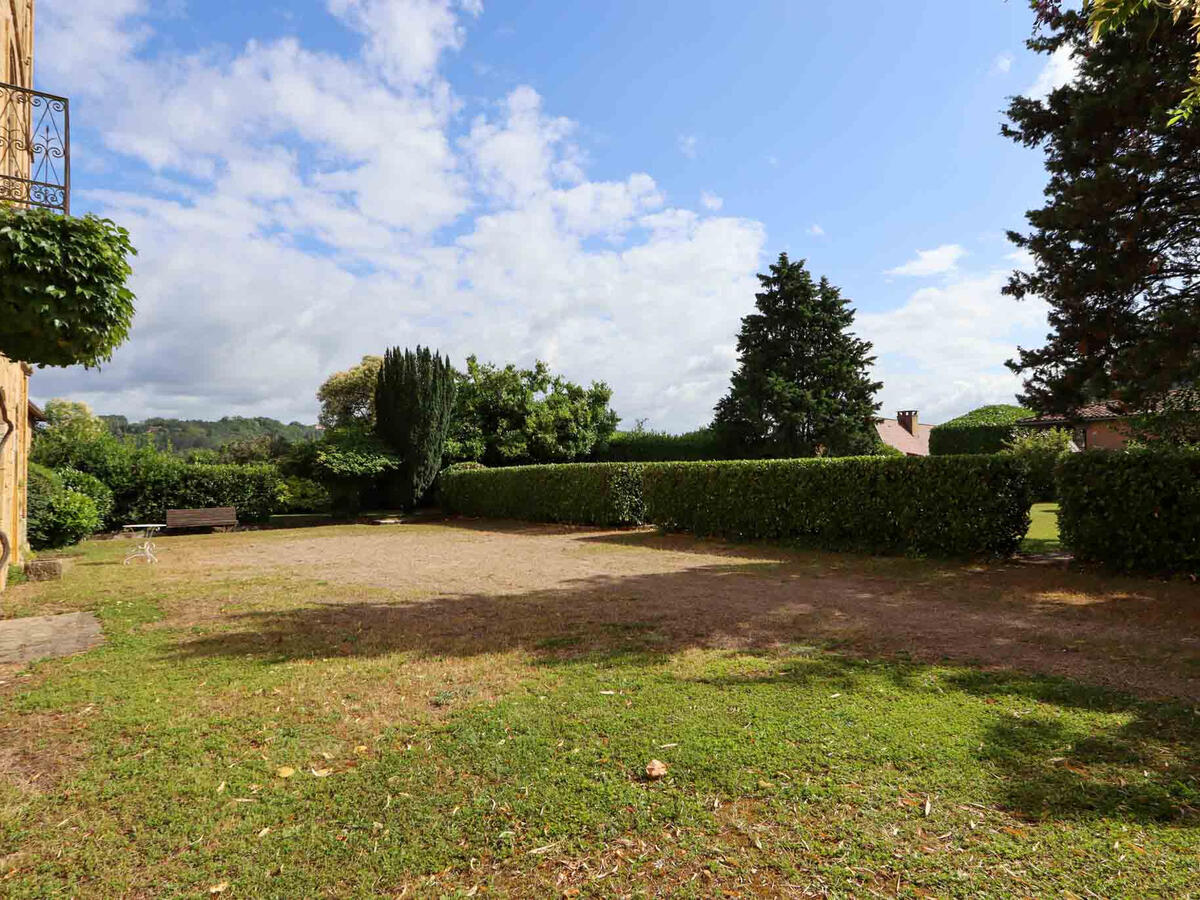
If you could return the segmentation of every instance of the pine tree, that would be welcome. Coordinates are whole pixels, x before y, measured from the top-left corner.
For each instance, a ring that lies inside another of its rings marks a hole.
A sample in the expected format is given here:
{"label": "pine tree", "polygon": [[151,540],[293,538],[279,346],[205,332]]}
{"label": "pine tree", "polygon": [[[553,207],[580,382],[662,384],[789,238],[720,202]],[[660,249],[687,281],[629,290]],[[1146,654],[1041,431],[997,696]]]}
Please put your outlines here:
{"label": "pine tree", "polygon": [[428,489],[439,471],[445,439],[451,423],[456,389],[456,375],[448,360],[419,345],[415,352],[398,348],[387,350],[378,374],[375,391],[376,433],[402,460],[388,479],[389,500],[404,510],[412,509]]}
{"label": "pine tree", "polygon": [[780,458],[819,455],[851,455],[871,452],[877,442],[873,423],[878,406],[873,395],[882,385],[869,379],[871,344],[849,333],[855,311],[826,277],[815,283],[802,261],[793,264],[783,252],[768,274],[758,276],[764,290],[756,294],[757,313],[744,316],[738,340],[739,365],[732,377],[730,391],[717,405],[714,427],[727,455],[754,458]]}
{"label": "pine tree", "polygon": [[1032,271],[1015,271],[1004,292],[1016,298],[1038,297],[1049,303],[1051,331],[1042,347],[1018,350],[1018,358],[1007,365],[1024,378],[1023,404],[1044,412],[1065,412],[1086,402],[1119,398],[1136,408],[1152,408],[1174,389],[1196,384],[1200,376],[1200,115],[1171,124],[1171,114],[1191,76],[1195,43],[1189,24],[1144,12],[1093,44],[1086,14],[1043,1],[1039,10],[1040,30],[1027,45],[1044,54],[1069,46],[1080,69],[1077,78],[1042,100],[1020,96],[1012,100],[1002,134],[1023,145],[1044,150],[1049,178],[1045,205],[1026,214],[1032,230],[1008,235],[1015,244],[1033,255]]}

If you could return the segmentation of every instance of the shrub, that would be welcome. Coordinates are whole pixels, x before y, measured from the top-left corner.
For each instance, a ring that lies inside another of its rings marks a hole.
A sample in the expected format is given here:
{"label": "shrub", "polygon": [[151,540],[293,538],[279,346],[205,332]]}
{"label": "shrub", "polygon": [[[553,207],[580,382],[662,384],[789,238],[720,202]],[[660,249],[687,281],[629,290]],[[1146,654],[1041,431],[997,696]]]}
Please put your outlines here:
{"label": "shrub", "polygon": [[155,452],[138,460],[133,471],[133,490],[121,497],[118,509],[124,521],[163,521],[167,510],[229,506],[236,507],[239,523],[262,522],[269,518],[278,503],[279,487],[278,473],[273,466],[263,464],[254,466],[191,464]]}
{"label": "shrub", "polygon": [[289,513],[313,513],[328,512],[331,507],[331,496],[324,486],[314,480],[295,476],[291,476],[281,481],[278,511]]}
{"label": "shrub", "polygon": [[609,525],[641,524],[644,515],[639,467],[633,464],[599,463],[595,464],[556,464],[490,469],[446,469],[441,476],[441,496],[445,511],[468,515],[578,524]]}
{"label": "shrub", "polygon": [[1008,405],[993,405],[982,407],[943,424],[934,427],[930,434],[930,453],[935,456],[961,454],[991,454],[1003,451],[1013,435],[1013,425],[1019,420],[1033,416],[1033,412],[1020,406]]}
{"label": "shrub", "polygon": [[1025,467],[1033,502],[1054,502],[1057,498],[1055,475],[1056,466],[1065,455],[1074,452],[1071,434],[1064,429],[1053,428],[1049,429],[1018,429],[1005,448]]}
{"label": "shrub", "polygon": [[31,464],[27,484],[27,535],[30,546],[36,550],[55,549],[75,544],[101,528],[102,520],[94,502],[87,495],[67,488],[57,473],[35,464]]}
{"label": "shrub", "polygon": [[649,464],[642,469],[647,520],[666,528],[739,539],[794,540],[822,548],[953,556],[1012,554],[1028,529],[1030,500],[1022,467],[1009,456],[945,458],[852,458]]}
{"label": "shrub", "polygon": [[631,431],[616,431],[609,439],[607,445],[593,454],[593,460],[599,462],[632,462],[714,460],[722,458],[719,450],[716,436],[711,428],[704,428],[678,435],[645,430],[638,428]]}
{"label": "shrub", "polygon": [[81,493],[89,497],[93,502],[104,526],[111,527],[114,523],[112,519],[114,508],[114,496],[112,491],[99,479],[94,476],[70,467],[58,470],[57,474],[65,488]]}
{"label": "shrub", "polygon": [[1061,461],[1057,471],[1061,539],[1080,559],[1103,563],[1116,569],[1189,574],[1200,574],[1200,452],[1192,450],[1091,451],[1075,454]]}

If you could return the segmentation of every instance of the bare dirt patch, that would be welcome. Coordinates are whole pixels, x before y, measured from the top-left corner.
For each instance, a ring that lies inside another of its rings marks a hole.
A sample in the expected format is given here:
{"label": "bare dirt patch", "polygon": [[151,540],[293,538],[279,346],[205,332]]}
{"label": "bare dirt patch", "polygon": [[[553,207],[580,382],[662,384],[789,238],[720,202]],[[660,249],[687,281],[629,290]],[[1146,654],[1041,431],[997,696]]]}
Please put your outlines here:
{"label": "bare dirt patch", "polygon": [[329,528],[166,539],[159,574],[170,579],[285,577],[309,587],[292,595],[297,602],[226,614],[227,629],[186,641],[179,650],[186,655],[259,654],[285,659],[332,655],[371,656],[402,651],[444,658],[520,652],[551,658],[587,652],[676,651],[694,647],[764,649],[810,642],[832,642],[860,652],[906,654],[921,661],[955,661],[1067,676],[1140,694],[1200,699],[1200,589],[1190,584],[1131,579],[1015,563],[971,565],[789,551],[760,545],[746,547],[640,531],[610,531],[504,523],[452,521],[443,524]]}

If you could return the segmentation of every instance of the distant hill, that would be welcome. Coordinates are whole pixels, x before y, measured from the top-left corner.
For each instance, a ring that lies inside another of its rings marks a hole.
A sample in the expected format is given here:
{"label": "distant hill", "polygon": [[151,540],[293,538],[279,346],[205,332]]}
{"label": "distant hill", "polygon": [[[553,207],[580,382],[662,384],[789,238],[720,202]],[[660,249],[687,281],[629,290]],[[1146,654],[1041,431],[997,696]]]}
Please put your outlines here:
{"label": "distant hill", "polygon": [[197,449],[218,450],[230,442],[257,438],[262,436],[281,437],[291,443],[314,440],[320,433],[316,426],[294,422],[286,424],[270,418],[230,416],[216,421],[149,418],[142,422],[129,422],[125,416],[107,415],[100,417],[115,435],[149,435],[158,449],[170,448],[179,453],[185,453]]}

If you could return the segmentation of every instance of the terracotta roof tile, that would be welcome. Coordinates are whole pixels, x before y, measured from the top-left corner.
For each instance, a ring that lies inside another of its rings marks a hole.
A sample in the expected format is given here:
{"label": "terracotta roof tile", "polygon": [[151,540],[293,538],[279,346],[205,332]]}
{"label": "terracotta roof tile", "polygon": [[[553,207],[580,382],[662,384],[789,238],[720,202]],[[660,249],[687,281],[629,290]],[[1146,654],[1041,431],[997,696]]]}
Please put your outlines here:
{"label": "terracotta roof tile", "polygon": [[915,456],[929,456],[929,441],[932,425],[918,423],[915,430],[915,434],[910,434],[896,419],[883,419],[876,422],[876,430],[881,440],[886,444],[908,455]]}

